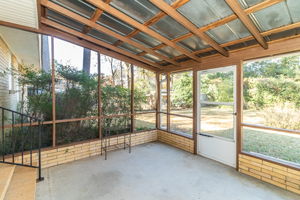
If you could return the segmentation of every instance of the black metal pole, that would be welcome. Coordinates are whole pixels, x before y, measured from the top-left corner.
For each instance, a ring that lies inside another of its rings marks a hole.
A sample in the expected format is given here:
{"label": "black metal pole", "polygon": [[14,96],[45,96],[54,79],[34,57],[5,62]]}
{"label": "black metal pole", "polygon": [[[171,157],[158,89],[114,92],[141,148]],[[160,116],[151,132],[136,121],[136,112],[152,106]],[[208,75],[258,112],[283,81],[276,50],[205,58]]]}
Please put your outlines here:
{"label": "black metal pole", "polygon": [[45,179],[41,176],[41,120],[39,120],[38,123],[38,132],[39,136],[37,137],[39,137],[38,152],[38,164],[39,162],[38,167],[38,181],[41,181]]}
{"label": "black metal pole", "polygon": [[3,163],[5,160],[5,135],[4,130],[5,132],[4,125],[4,109],[2,109],[2,150],[3,158],[2,156]]}

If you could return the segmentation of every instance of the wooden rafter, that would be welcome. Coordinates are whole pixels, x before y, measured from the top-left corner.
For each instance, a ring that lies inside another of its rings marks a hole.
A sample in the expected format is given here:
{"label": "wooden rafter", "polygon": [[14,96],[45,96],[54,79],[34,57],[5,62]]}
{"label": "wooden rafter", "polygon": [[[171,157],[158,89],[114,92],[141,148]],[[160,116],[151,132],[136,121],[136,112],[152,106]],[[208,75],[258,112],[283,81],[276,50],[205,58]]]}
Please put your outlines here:
{"label": "wooden rafter", "polygon": [[[263,9],[279,3],[286,0],[266,0],[262,2],[255,5],[244,10],[247,14],[248,15],[252,13],[256,12]],[[200,27],[198,30],[202,32],[204,32],[217,27],[225,24],[238,18],[237,15],[233,14],[229,16],[212,23],[207,25],[207,26]],[[177,42],[188,38],[193,36],[193,34],[192,33],[188,33],[178,38],[172,40],[173,42]],[[153,48],[154,49],[159,49],[165,46],[165,44],[161,44]],[[182,57],[184,56],[179,56]],[[196,54],[198,54],[197,52]],[[175,58],[174,60],[176,60]]]}
{"label": "wooden rafter", "polygon": [[112,50],[121,54],[125,55],[134,59],[139,60],[150,65],[159,69],[161,67],[160,65],[149,61],[136,55],[124,50],[118,48],[112,45],[105,42],[103,42],[85,34],[81,32],[76,31],[72,29],[57,23],[53,21],[42,17],[41,20],[42,23],[46,25],[50,26],[59,30],[61,30],[70,34],[81,38],[93,43]]}
{"label": "wooden rafter", "polygon": [[234,12],[245,26],[258,42],[265,50],[266,48],[267,50],[268,46],[265,40],[253,22],[246,13],[241,7],[241,6],[237,0],[226,0],[226,1],[229,6]]}
{"label": "wooden rafter", "polygon": [[205,33],[198,30],[197,27],[188,20],[174,9],[166,3],[164,1],[156,0],[150,0],[151,2],[174,19],[181,24],[190,31],[199,37],[209,45],[213,47],[215,49],[220,53],[225,56],[229,56],[228,52],[224,49],[216,42],[212,39],[206,34]]}
{"label": "wooden rafter", "polygon": [[149,28],[143,24],[140,23],[123,13],[114,8],[107,4],[101,1],[93,0],[87,0],[88,2],[101,9],[120,19],[130,25],[140,30],[141,31],[146,33],[159,40],[160,41],[186,55],[194,60],[201,63],[201,59],[182,47],[179,46],[174,42],[166,38]]}
{"label": "wooden rafter", "polygon": [[61,14],[65,15],[72,18],[88,27],[95,28],[95,29],[110,35],[122,41],[134,46],[142,50],[158,57],[177,66],[181,66],[178,62],[174,61],[171,59],[158,53],[153,50],[142,45],[130,39],[112,31],[109,29],[99,24],[92,20],[87,19],[73,12],[47,0],[41,0],[41,5],[42,5]]}

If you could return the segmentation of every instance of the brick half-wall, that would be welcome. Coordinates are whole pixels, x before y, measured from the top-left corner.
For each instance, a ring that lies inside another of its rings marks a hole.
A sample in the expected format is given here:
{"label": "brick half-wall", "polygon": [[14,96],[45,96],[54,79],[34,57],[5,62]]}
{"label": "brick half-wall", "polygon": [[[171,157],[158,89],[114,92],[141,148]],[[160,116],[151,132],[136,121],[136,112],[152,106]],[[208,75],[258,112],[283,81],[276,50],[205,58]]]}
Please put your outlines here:
{"label": "brick half-wall", "polygon": [[158,141],[165,143],[170,145],[181,149],[191,153],[194,153],[194,140],[191,138],[186,137],[171,133],[160,130],[158,130],[157,133]]}
{"label": "brick half-wall", "polygon": [[239,154],[239,170],[240,172],[251,176],[261,180],[277,186],[290,191],[300,194],[300,170],[297,170],[277,164],[263,160],[264,159],[255,158],[247,155],[241,154]]}
{"label": "brick half-wall", "polygon": [[[42,162],[42,168],[46,168],[66,163],[85,158],[93,156],[100,155],[101,153],[101,140],[97,139],[99,140],[94,140],[72,144],[61,146],[55,148],[51,148],[43,149],[41,154]],[[136,133],[131,134],[131,145],[133,146],[150,142],[157,141],[157,133],[156,129],[151,131],[148,131]],[[110,144],[113,145],[117,143],[122,143],[124,139],[123,135],[118,137],[114,137],[110,139]],[[30,160],[30,153],[26,152],[23,159],[24,164],[29,164]],[[34,164],[37,164],[37,152],[32,153],[32,159]],[[22,157],[19,155],[15,157],[15,163],[21,163],[21,159]],[[6,161],[11,161],[12,157],[6,159]],[[127,135],[126,141],[128,141],[128,137]],[[114,149],[109,149],[112,150]]]}

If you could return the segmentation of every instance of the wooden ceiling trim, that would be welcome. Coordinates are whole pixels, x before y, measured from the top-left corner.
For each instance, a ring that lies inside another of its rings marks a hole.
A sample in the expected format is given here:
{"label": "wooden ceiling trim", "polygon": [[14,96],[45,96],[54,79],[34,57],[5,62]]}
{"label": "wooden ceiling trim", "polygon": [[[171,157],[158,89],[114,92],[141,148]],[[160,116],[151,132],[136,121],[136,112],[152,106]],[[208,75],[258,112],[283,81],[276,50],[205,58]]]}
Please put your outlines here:
{"label": "wooden ceiling trim", "polygon": [[216,42],[206,34],[202,32],[200,32],[196,26],[183,16],[179,13],[173,8],[163,1],[159,0],[150,0],[151,2],[167,14],[181,24],[190,31],[196,35],[209,45],[215,49],[220,53],[225,56],[229,56],[228,52],[224,49]]}
{"label": "wooden ceiling trim", "polygon": [[71,11],[47,0],[41,0],[41,5],[42,5],[59,13],[67,16],[72,18],[81,23],[86,25],[88,27],[94,28],[100,31],[110,35],[118,39],[136,47],[146,52],[156,56],[166,61],[175,65],[179,66],[181,65],[177,62],[167,57],[160,54],[149,48],[147,48],[143,45],[139,44],[139,43],[129,39],[119,34],[114,32],[107,28],[103,26],[102,26],[94,21],[85,18]]}
{"label": "wooden ceiling trim", "polygon": [[198,62],[201,62],[201,59],[182,47],[179,46],[175,43],[171,41],[154,31],[143,24],[140,23],[123,13],[114,8],[107,4],[101,1],[93,0],[87,0],[88,2],[101,9],[105,11],[127,23],[143,32],[144,32],[159,40],[160,41],[186,55],[194,60]]}
{"label": "wooden ceiling trim", "polygon": [[70,34],[81,38],[93,43],[112,50],[121,54],[125,55],[134,59],[139,60],[143,62],[159,69],[161,67],[159,64],[151,62],[147,60],[129,52],[118,48],[112,45],[105,42],[103,42],[94,38],[83,33],[72,29],[57,23],[51,20],[42,17],[41,19],[41,23],[52,27]]}
{"label": "wooden ceiling trim", "polygon": [[[256,12],[263,9],[279,3],[284,1],[286,0],[266,0],[262,2],[255,5],[244,10],[248,15],[252,13]],[[233,14],[229,16],[212,23],[202,27],[198,28],[199,31],[204,32],[205,32],[209,30],[225,24],[236,19],[238,19],[237,15]],[[175,41],[177,42],[188,38],[194,35],[191,33],[187,33],[187,34],[173,40],[171,41]],[[154,49],[159,49],[165,46],[164,43],[163,45],[159,45],[153,48]],[[199,53],[193,52],[197,54]]]}
{"label": "wooden ceiling trim", "polygon": [[242,8],[239,2],[235,0],[226,0],[227,3],[234,12],[245,26],[254,37],[261,46],[265,49],[269,48],[265,40],[261,34],[260,33],[258,29],[253,22]]}

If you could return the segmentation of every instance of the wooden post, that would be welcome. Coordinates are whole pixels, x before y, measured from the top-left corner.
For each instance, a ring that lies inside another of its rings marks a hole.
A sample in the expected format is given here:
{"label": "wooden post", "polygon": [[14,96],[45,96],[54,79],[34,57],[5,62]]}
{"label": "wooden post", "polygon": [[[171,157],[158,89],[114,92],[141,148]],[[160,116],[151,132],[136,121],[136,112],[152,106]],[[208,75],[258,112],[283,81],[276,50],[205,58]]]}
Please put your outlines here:
{"label": "wooden post", "polygon": [[198,125],[197,113],[198,109],[197,98],[198,87],[197,83],[198,81],[197,72],[194,68],[193,71],[193,132],[194,148],[194,154],[197,154],[197,123]]}
{"label": "wooden post", "polygon": [[51,57],[52,71],[52,121],[53,125],[52,134],[52,146],[55,147],[56,145],[56,104],[55,87],[55,66],[54,49],[54,39],[55,38],[51,37],[51,53],[52,59]]}
{"label": "wooden post", "polygon": [[167,86],[167,130],[169,133],[170,129],[170,105],[171,107],[170,103],[171,105],[170,96],[170,74],[169,72],[166,74],[167,78],[166,76]]}
{"label": "wooden post", "polygon": [[135,120],[134,111],[134,67],[131,63],[131,131],[133,134],[135,126],[134,121],[135,123],[134,118]]}
{"label": "wooden post", "polygon": [[101,99],[101,55],[98,51],[97,56],[98,54],[98,66],[97,64],[98,70],[98,127],[99,139],[102,139],[102,124],[101,119],[102,111],[101,102],[102,104]]}
{"label": "wooden post", "polygon": [[158,73],[156,73],[156,86],[157,84],[156,90],[157,88],[156,93],[156,128],[159,129],[160,127],[160,102],[161,104],[160,100],[161,98],[160,87],[161,89],[160,84],[160,74]]}
{"label": "wooden post", "polygon": [[237,111],[236,118],[236,146],[237,144],[236,151],[236,168],[238,171],[239,167],[239,163],[238,158],[239,160],[239,154],[241,153],[242,147],[242,118],[243,100],[243,68],[242,61],[237,64],[236,69],[236,107]]}

